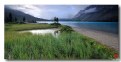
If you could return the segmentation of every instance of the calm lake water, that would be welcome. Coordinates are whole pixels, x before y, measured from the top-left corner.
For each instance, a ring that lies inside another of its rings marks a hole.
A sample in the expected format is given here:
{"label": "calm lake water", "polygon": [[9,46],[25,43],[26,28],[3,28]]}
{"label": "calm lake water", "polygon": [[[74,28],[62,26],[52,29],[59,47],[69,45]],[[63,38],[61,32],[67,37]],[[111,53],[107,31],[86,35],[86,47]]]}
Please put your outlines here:
{"label": "calm lake water", "polygon": [[[114,33],[118,34],[119,28],[119,23],[117,22],[86,22],[72,21],[60,21],[58,22],[64,25],[67,25],[72,27],[81,28],[85,28],[90,29],[103,31],[107,32]],[[48,23],[49,24],[54,22],[52,21],[37,21],[37,23]]]}
{"label": "calm lake water", "polygon": [[30,30],[20,31],[20,33],[29,32],[31,32],[33,34],[43,34],[41,35],[46,34],[52,34],[54,36],[58,36],[60,34],[58,33],[53,33],[59,29],[54,28],[52,29],[42,29],[34,30]]}

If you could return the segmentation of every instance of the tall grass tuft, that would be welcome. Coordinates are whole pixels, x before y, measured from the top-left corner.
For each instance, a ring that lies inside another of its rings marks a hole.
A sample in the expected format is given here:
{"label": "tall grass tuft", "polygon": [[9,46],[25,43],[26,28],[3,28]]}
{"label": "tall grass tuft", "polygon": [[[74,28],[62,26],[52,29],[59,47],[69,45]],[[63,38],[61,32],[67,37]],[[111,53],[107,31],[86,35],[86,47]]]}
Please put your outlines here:
{"label": "tall grass tuft", "polygon": [[57,38],[52,36],[51,34],[40,35],[34,34],[34,35],[30,33],[20,33],[16,32],[12,31],[14,32],[7,32],[9,31],[5,32],[5,59],[15,60],[13,59],[20,60],[33,60],[48,59],[52,60],[57,59],[62,59],[66,60],[71,59],[71,60],[76,59],[113,59],[113,58],[114,53],[118,53],[117,52],[98,43],[94,40],[78,33],[76,32],[69,33],[65,32],[61,33]]}

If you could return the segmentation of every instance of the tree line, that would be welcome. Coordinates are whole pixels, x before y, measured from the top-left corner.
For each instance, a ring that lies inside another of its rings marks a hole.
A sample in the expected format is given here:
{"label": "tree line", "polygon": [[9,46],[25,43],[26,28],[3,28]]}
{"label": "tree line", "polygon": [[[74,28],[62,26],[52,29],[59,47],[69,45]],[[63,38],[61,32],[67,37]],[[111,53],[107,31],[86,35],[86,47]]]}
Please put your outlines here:
{"label": "tree line", "polygon": [[[23,16],[22,20],[19,20],[21,19],[15,16],[14,17],[12,13],[9,13],[8,16],[5,16],[5,23],[23,23],[27,22],[27,21],[26,17]],[[59,21],[58,17],[54,17],[53,21],[55,22],[53,23],[58,23]],[[37,23],[33,20],[30,22],[35,23]]]}
{"label": "tree line", "polygon": [[[10,13],[6,16],[5,17],[5,23],[23,23],[27,22],[27,20],[25,16],[24,15],[20,21],[20,17],[19,19],[16,15],[15,17],[12,13]],[[33,20],[30,22],[35,23],[35,21]]]}

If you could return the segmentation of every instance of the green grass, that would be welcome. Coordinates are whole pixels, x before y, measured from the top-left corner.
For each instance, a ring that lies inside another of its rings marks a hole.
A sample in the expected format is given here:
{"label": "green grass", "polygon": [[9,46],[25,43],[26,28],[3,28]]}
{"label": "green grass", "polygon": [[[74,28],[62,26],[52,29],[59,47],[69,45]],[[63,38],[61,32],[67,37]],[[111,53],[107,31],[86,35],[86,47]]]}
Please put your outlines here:
{"label": "green grass", "polygon": [[69,26],[63,25],[65,26],[61,26],[59,31],[62,33],[63,32],[65,32],[70,33],[75,31]]}
{"label": "green grass", "polygon": [[51,28],[55,28],[57,27],[49,24],[5,24],[5,31],[20,31],[25,30],[38,29],[44,29]]}
{"label": "green grass", "polygon": [[[14,60],[12,59],[21,60],[38,60],[43,59],[41,60],[47,59],[51,59],[49,60],[56,59],[61,59],[66,60],[71,59],[69,60],[80,59],[84,60],[87,59],[114,59],[113,55],[118,52],[116,51],[111,49],[96,42],[94,39],[90,38],[87,37],[83,35],[76,32],[72,32],[70,33],[64,32],[60,34],[57,38],[52,36],[51,34],[39,35],[33,35],[33,34],[28,32],[26,33],[19,33],[14,29],[19,29],[21,30],[25,29],[29,29],[24,27],[25,25],[24,26],[20,25],[11,25],[10,27],[9,25],[9,29],[5,32],[5,59],[7,59]],[[20,29],[20,28],[15,28],[15,26],[19,27],[21,26],[22,28]],[[8,26],[4,26],[7,28],[8,28]],[[14,31],[9,31],[12,30]],[[26,26],[28,26],[27,24]]]}

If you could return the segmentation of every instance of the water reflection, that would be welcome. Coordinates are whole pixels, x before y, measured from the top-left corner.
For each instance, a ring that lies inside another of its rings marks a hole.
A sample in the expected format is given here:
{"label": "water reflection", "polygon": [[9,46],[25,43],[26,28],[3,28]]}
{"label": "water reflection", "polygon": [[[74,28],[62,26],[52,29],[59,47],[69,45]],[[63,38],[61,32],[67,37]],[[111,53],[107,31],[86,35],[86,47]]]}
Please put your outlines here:
{"label": "water reflection", "polygon": [[40,35],[48,34],[52,34],[52,35],[57,37],[59,34],[58,29],[56,28],[52,29],[43,29],[35,30],[31,30],[21,31],[21,33],[27,32],[31,32],[33,34],[42,34]]}

